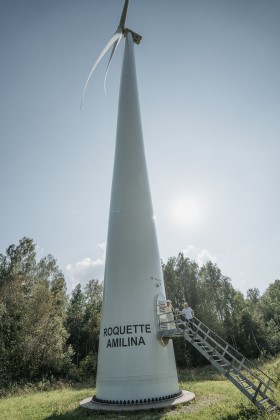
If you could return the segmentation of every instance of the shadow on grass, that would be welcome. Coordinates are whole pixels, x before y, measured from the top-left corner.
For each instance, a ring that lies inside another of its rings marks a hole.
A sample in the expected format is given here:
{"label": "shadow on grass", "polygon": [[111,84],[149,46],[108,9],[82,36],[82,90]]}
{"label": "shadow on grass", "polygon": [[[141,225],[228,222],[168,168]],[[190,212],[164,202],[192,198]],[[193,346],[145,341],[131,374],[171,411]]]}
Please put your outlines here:
{"label": "shadow on grass", "polygon": [[78,408],[66,414],[54,414],[45,418],[44,420],[71,420],[69,419],[82,420],[91,418],[94,419],[105,419],[103,420],[112,419],[131,419],[135,420],[139,419],[152,420],[160,420],[167,411],[172,411],[172,409],[157,409],[136,411],[122,412],[118,412],[96,411],[78,407]]}
{"label": "shadow on grass", "polygon": [[264,418],[265,414],[260,413],[257,408],[253,407],[249,407],[241,403],[238,407],[238,412],[221,417],[220,416],[220,420],[255,420],[259,419]]}

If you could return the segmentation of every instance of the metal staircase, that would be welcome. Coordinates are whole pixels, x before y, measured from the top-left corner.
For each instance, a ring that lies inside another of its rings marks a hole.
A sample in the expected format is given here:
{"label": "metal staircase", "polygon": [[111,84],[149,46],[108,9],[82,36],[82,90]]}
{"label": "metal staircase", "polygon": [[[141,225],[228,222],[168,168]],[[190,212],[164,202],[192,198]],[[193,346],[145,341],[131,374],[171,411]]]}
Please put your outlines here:
{"label": "metal staircase", "polygon": [[[168,321],[164,315],[163,307],[158,312],[158,337],[163,344],[167,344],[168,340],[175,337],[182,336],[190,343],[217,369],[224,375],[260,410],[264,412],[271,412],[279,408],[276,403],[272,400],[271,395],[273,392],[272,386],[274,381],[260,369],[241,354],[226,342],[198,319],[195,316],[191,322],[187,321],[183,321],[175,317],[174,321]],[[174,326],[175,320],[176,329],[170,329],[170,325]]]}

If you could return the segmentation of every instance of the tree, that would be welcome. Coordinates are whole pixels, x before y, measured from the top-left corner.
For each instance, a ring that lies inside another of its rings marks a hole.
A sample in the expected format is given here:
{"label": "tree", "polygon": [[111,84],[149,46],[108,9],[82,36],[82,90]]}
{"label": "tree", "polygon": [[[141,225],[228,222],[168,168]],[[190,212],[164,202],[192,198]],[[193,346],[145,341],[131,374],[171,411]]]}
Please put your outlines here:
{"label": "tree", "polygon": [[[163,273],[166,291],[166,295],[172,302],[173,307],[182,309],[184,302],[188,302],[195,312],[198,304],[198,290],[199,288],[198,283],[199,279],[198,278],[199,268],[196,262],[184,257],[183,253],[179,253],[177,257],[173,257],[169,258],[166,264],[163,264]],[[197,361],[201,359],[191,346],[182,339],[176,339],[174,342],[174,349],[177,366],[187,366],[196,365]]]}
{"label": "tree", "polygon": [[257,305],[260,299],[260,293],[259,289],[255,288],[249,288],[247,292],[247,298],[248,302],[250,302],[252,306]]}
{"label": "tree", "polygon": [[[36,261],[36,246],[31,238],[22,238],[17,245],[10,245],[4,255],[0,254],[0,375],[1,381],[33,380],[52,375],[60,377],[72,372],[73,364],[78,372],[88,376],[94,375],[96,368],[102,300],[103,286],[98,280],[90,280],[83,290],[79,283],[73,291],[69,302],[67,297],[65,279],[53,256],[48,255]],[[263,353],[277,354],[280,347],[280,279],[274,281],[261,297],[258,289],[249,289],[245,299],[242,293],[234,289],[229,278],[224,276],[216,265],[209,261],[199,269],[198,264],[186,258],[181,252],[177,257],[171,257],[163,266],[166,294],[175,308],[181,308],[186,300],[194,310],[197,317],[247,357],[254,358]],[[182,339],[174,340],[175,355],[178,366],[193,366],[206,363],[190,344]]]}
{"label": "tree", "polygon": [[223,275],[217,265],[209,261],[199,269],[199,303],[197,307],[197,317],[201,319],[202,321],[219,335],[225,339],[228,335],[227,332],[233,328],[233,305],[236,292],[233,287],[229,278]]}
{"label": "tree", "polygon": [[0,255],[0,319],[1,323],[0,330],[1,353],[0,358],[0,372],[3,378],[17,380],[38,378],[47,375],[61,375],[66,373],[69,368],[69,353],[66,344],[67,333],[64,326],[65,312],[67,301],[65,280],[53,257],[48,256],[36,262],[35,242],[28,238],[22,238],[18,246],[12,245],[7,249],[6,255]]}
{"label": "tree", "polygon": [[93,354],[97,355],[98,351],[99,335],[101,316],[102,301],[103,293],[103,286],[97,279],[92,279],[85,288],[86,303],[85,320],[84,331],[86,335],[86,355]]}
{"label": "tree", "polygon": [[279,306],[280,298],[280,280],[278,279],[274,281],[274,283],[270,284],[268,288],[260,299],[259,308],[262,314],[265,325],[265,329],[266,347],[271,354],[276,354],[279,352],[280,344],[280,304]]}
{"label": "tree", "polygon": [[70,344],[73,350],[73,355],[72,359],[78,367],[81,359],[85,356],[82,351],[81,346],[82,346],[81,339],[82,341],[83,328],[85,321],[85,312],[86,308],[85,303],[85,296],[83,292],[80,283],[74,289],[70,301],[70,305],[68,306],[66,323],[68,332],[69,332],[68,344]]}
{"label": "tree", "polygon": [[260,300],[260,304],[265,322],[267,322],[273,319],[275,323],[279,328],[280,326],[280,304],[279,306],[280,298],[280,281],[279,279],[274,281],[274,283],[270,284],[268,288],[265,292]]}
{"label": "tree", "polygon": [[186,259],[182,253],[179,253],[177,258],[173,257],[169,258],[166,264],[163,264],[163,273],[166,291],[166,295],[172,302],[173,307],[178,308],[182,308],[185,301],[195,310],[198,302],[198,273],[199,269],[197,263],[187,258]]}
{"label": "tree", "polygon": [[[89,357],[94,356],[95,360],[94,364],[96,364],[98,349],[99,332],[101,312],[103,287],[101,283],[97,280],[90,280],[83,291],[80,284],[76,286],[72,293],[69,306],[67,312],[67,319],[66,323],[69,334],[68,343],[73,347],[73,360],[79,368],[81,361],[85,360],[89,361]],[[88,368],[89,363],[84,363],[83,366]]]}

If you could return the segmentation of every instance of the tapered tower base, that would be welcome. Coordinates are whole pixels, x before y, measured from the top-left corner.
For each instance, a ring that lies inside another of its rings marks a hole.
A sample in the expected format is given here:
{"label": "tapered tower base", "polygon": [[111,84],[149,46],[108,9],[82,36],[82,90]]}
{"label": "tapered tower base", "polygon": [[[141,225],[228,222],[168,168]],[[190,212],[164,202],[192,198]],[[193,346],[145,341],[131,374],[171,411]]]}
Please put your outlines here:
{"label": "tapered tower base", "polygon": [[[116,144],[109,216],[102,311],[101,317],[96,382],[96,395],[91,399],[83,401],[81,405],[91,409],[111,411],[142,410],[167,407],[189,401],[194,398],[194,394],[180,391],[179,387],[172,339],[165,343],[158,336],[159,321],[157,308],[159,299],[166,301],[166,297],[161,262],[157,240],[155,222],[146,163],[138,92],[134,51],[135,33],[128,29],[123,29],[122,33],[125,37],[125,47],[122,68],[119,99]],[[126,0],[124,10],[125,14],[129,0]]]}
{"label": "tapered tower base", "polygon": [[148,410],[153,409],[171,408],[177,405],[189,403],[191,401],[195,398],[195,394],[191,392],[185,391],[181,391],[179,395],[175,397],[159,401],[143,402],[139,404],[128,402],[130,403],[123,402],[122,404],[104,403],[97,402],[94,398],[89,398],[81,401],[80,406],[87,409],[99,411],[109,411],[113,412],[132,411]]}

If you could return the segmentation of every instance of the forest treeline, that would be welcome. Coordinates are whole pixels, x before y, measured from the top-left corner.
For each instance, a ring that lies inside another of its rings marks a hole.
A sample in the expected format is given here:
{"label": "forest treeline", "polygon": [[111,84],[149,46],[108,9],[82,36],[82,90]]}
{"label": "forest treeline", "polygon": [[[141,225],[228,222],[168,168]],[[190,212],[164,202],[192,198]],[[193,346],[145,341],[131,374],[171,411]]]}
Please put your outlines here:
{"label": "forest treeline", "polygon": [[[92,279],[83,289],[79,283],[68,297],[65,279],[53,256],[48,255],[38,260],[36,254],[36,246],[31,238],[22,238],[17,245],[8,246],[5,255],[0,253],[0,386],[10,382],[35,381],[45,378],[62,378],[73,380],[79,380],[94,377],[96,369],[103,286],[99,281]],[[248,358],[278,354],[280,349],[280,279],[272,282],[262,296],[258,289],[249,289],[245,298],[241,292],[234,289],[229,278],[224,276],[216,264],[208,262],[200,268],[197,263],[186,258],[181,253],[176,257],[170,257],[163,267],[166,295],[172,302],[174,308],[181,308],[186,300],[193,309],[197,317]],[[179,367],[202,365],[206,363],[191,345],[181,339],[175,339],[174,344],[176,360]]]}

